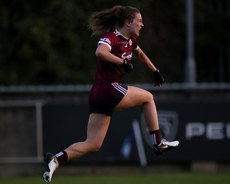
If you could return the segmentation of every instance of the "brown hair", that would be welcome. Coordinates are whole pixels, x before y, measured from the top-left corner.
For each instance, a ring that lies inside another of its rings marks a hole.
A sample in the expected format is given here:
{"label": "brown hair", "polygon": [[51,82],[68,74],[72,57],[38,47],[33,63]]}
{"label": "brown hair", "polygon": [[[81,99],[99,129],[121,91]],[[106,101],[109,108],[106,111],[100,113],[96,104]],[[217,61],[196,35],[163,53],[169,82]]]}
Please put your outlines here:
{"label": "brown hair", "polygon": [[132,22],[135,17],[136,13],[140,13],[139,9],[129,6],[123,7],[125,6],[115,6],[110,9],[106,9],[102,11],[96,12],[95,12],[90,16],[89,23],[89,28],[93,31],[93,35],[100,35],[106,32],[107,31],[111,31],[115,29],[117,27],[122,27],[125,23],[126,20],[128,20]]}

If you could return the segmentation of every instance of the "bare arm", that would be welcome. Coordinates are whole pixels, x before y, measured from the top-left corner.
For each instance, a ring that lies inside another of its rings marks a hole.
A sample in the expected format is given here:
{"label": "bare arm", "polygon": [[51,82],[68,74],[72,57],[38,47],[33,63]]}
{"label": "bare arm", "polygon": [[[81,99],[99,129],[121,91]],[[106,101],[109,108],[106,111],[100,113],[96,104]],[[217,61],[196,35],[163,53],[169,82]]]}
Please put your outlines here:
{"label": "bare arm", "polygon": [[140,47],[139,49],[138,49],[133,52],[136,58],[144,64],[152,71],[153,71],[153,72],[157,70],[157,69],[154,65],[146,55],[141,49]]}
{"label": "bare arm", "polygon": [[141,48],[137,49],[134,53],[138,60],[139,60],[144,64],[152,71],[153,71],[154,77],[154,86],[158,86],[161,87],[164,82],[164,78],[157,68],[154,65],[141,49],[139,49]]}
{"label": "bare arm", "polygon": [[102,44],[98,45],[98,46],[95,53],[96,56],[104,61],[110,62],[118,65],[122,65],[123,63],[123,59],[120,58],[111,53],[109,48],[108,46],[104,44]]}

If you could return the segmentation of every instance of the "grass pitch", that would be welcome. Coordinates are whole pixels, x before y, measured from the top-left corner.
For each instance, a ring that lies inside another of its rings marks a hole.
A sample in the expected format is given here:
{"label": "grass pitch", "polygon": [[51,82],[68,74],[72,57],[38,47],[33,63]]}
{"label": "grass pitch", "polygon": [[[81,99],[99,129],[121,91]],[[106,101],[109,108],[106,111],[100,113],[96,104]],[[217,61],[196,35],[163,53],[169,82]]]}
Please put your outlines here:
{"label": "grass pitch", "polygon": [[[51,184],[151,184],[207,184],[230,184],[230,173],[213,174],[195,173],[179,173],[175,174],[134,174],[124,175],[126,174],[120,175],[100,175],[66,176],[57,176],[53,178]],[[0,178],[0,184],[43,184],[45,183],[41,177],[16,177],[12,178]]]}

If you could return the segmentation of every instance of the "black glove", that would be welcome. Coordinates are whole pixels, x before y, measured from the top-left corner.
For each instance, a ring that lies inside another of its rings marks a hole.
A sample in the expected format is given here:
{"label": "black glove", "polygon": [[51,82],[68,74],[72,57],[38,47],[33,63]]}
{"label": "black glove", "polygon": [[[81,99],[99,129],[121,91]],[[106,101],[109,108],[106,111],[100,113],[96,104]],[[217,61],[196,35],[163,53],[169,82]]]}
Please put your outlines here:
{"label": "black glove", "polygon": [[157,71],[153,72],[154,76],[154,86],[158,86],[161,87],[161,86],[164,82],[164,78],[160,72],[158,71],[160,70],[155,70]]}
{"label": "black glove", "polygon": [[126,58],[123,60],[123,64],[121,66],[126,70],[124,71],[129,72],[133,70],[133,64],[127,61],[129,60]]}

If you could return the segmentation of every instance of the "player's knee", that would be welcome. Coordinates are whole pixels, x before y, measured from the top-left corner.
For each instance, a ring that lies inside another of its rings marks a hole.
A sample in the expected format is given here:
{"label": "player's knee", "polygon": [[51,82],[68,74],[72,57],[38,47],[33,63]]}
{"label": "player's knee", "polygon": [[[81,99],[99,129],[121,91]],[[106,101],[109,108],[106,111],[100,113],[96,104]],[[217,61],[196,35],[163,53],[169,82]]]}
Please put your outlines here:
{"label": "player's knee", "polygon": [[94,143],[89,145],[90,148],[90,152],[98,152],[100,149],[102,144],[100,143]]}
{"label": "player's knee", "polygon": [[100,150],[101,146],[99,143],[98,145],[94,145],[92,151],[94,152],[98,152]]}
{"label": "player's knee", "polygon": [[145,97],[146,97],[147,102],[153,101],[154,99],[153,94],[149,92],[147,92]]}

